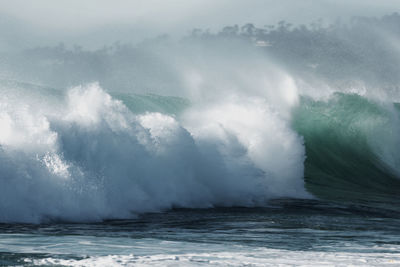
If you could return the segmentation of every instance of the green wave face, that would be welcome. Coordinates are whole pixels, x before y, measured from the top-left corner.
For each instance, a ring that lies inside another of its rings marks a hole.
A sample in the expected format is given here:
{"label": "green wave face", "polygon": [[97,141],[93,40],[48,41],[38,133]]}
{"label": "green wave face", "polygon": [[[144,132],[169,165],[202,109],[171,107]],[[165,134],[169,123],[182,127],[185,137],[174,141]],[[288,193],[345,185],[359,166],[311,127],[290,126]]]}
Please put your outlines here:
{"label": "green wave face", "polygon": [[399,132],[397,132],[399,111],[395,108],[374,103],[358,95],[337,93],[329,101],[316,101],[306,97],[302,97],[300,106],[293,111],[293,127],[304,139],[306,148],[305,175],[306,189],[319,198],[352,201],[377,201],[390,198],[394,200],[398,198],[400,187],[400,180],[395,169],[398,158],[395,145],[398,139]]}
{"label": "green wave face", "polygon": [[134,94],[110,93],[113,97],[122,101],[133,113],[138,114],[149,112],[158,112],[166,114],[174,115],[178,115],[186,109],[190,104],[189,100],[183,98],[171,96],[163,96],[152,94],[142,95]]}

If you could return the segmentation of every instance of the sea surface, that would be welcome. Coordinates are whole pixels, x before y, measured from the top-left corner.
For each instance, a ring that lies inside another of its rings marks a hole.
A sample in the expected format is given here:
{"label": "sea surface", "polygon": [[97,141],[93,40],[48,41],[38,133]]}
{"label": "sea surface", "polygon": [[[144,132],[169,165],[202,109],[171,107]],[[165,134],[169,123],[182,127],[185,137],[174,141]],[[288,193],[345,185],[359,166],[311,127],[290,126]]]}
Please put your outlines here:
{"label": "sea surface", "polygon": [[3,81],[0,102],[0,163],[0,266],[340,266],[400,266],[400,205],[399,107],[397,103],[379,100],[351,92],[336,92],[323,99],[304,94],[284,102],[276,98],[225,99],[221,102],[203,105],[182,97],[108,92],[95,83],[60,91],[35,85]]}
{"label": "sea surface", "polygon": [[373,209],[360,205],[342,205],[313,200],[280,199],[271,202],[268,207],[262,208],[177,209],[164,212],[143,214],[136,219],[126,220],[114,220],[91,224],[77,223],[56,223],[35,225],[27,224],[1,224],[0,229],[0,263],[6,266],[188,266],[331,266],[398,266],[400,262],[400,234],[399,229],[400,213],[382,209]]}

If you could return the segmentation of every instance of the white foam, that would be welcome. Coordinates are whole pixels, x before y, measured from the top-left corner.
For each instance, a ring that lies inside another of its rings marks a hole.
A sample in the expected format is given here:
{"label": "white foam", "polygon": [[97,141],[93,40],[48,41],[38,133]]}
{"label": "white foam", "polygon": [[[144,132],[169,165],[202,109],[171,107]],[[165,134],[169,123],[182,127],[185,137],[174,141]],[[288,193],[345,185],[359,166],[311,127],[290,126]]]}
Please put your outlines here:
{"label": "white foam", "polygon": [[304,150],[301,138],[290,129],[286,118],[270,107],[265,100],[251,98],[209,106],[195,106],[181,119],[158,113],[134,115],[119,101],[114,100],[96,84],[71,89],[68,93],[65,103],[56,109],[37,104],[30,99],[18,99],[1,106],[0,121],[3,131],[0,137],[0,159],[2,163],[0,170],[0,222],[39,222],[49,218],[74,221],[96,221],[108,218],[130,218],[139,212],[158,211],[174,207],[190,207],[194,208],[237,205],[244,206],[264,205],[271,197],[307,197],[303,184],[303,172]]}
{"label": "white foam", "polygon": [[294,251],[271,249],[252,249],[246,251],[198,253],[166,254],[160,254],[143,256],[127,255],[114,255],[89,257],[84,259],[78,260],[73,259],[69,260],[53,258],[47,258],[38,260],[26,259],[26,262],[42,266],[50,265],[81,266],[283,266],[384,266],[397,266],[400,264],[399,253],[388,254],[384,253],[359,253],[337,252]]}

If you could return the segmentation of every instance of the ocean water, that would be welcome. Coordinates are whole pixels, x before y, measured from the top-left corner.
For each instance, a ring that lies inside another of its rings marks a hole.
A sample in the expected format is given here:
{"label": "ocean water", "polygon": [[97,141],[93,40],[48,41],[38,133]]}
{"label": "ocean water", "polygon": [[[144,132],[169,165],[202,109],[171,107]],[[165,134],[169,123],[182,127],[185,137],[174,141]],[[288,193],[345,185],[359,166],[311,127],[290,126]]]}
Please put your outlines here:
{"label": "ocean water", "polygon": [[[3,82],[0,119],[1,128],[0,139],[0,266],[311,266],[396,266],[400,264],[399,156],[397,149],[400,141],[398,104],[387,101],[382,101],[350,92],[336,92],[323,99],[300,94],[295,98],[278,99],[258,98],[224,99],[223,103],[204,105],[179,97],[122,93],[108,93],[96,83],[61,91],[29,84]],[[279,108],[270,104],[280,102]]]}
{"label": "ocean water", "polygon": [[99,223],[56,223],[35,225],[27,224],[1,224],[0,258],[2,265],[37,266],[208,266],[359,266],[396,266],[400,264],[398,227],[400,216],[398,212],[380,209],[373,209],[361,205],[357,206],[336,205],[322,201],[310,200],[281,199],[270,202],[268,207],[258,208],[176,209],[159,213],[148,213],[131,220],[112,220]]}
{"label": "ocean water", "polygon": [[400,16],[396,13],[379,19],[357,18],[346,24],[338,23],[325,27],[322,22],[306,27],[279,23],[277,27],[258,28],[250,24],[240,27],[228,27],[217,33],[198,30],[179,41],[163,37],[146,40],[136,45],[117,44],[99,50],[69,49],[63,45],[0,53],[0,266],[400,266],[400,79],[399,64]]}

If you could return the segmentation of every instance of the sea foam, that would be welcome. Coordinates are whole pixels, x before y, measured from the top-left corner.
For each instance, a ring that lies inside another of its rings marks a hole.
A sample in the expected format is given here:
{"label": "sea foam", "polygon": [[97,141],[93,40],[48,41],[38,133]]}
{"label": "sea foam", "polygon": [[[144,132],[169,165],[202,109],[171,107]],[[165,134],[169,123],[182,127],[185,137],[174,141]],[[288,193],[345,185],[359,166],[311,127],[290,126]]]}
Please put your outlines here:
{"label": "sea foam", "polygon": [[95,83],[70,89],[57,103],[57,108],[51,106],[55,103],[46,103],[46,95],[41,94],[36,98],[45,100],[35,101],[30,97],[12,97],[18,90],[4,91],[0,107],[0,218],[0,222],[40,222],[48,220],[79,221],[96,221],[115,218],[130,218],[141,212],[158,211],[175,207],[200,208],[219,206],[263,206],[268,199],[276,197],[309,197],[303,186],[304,150],[302,138],[290,129],[287,117],[278,112],[264,100],[257,98],[234,100],[190,107],[180,116],[151,112],[134,114],[120,101],[114,99]]}

